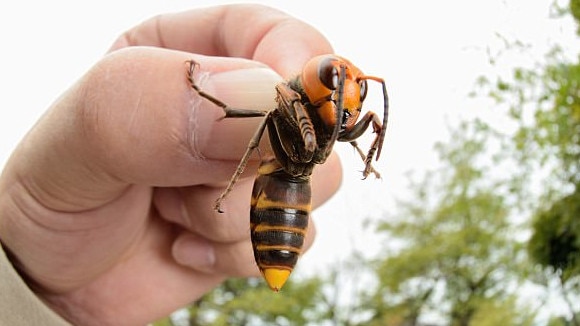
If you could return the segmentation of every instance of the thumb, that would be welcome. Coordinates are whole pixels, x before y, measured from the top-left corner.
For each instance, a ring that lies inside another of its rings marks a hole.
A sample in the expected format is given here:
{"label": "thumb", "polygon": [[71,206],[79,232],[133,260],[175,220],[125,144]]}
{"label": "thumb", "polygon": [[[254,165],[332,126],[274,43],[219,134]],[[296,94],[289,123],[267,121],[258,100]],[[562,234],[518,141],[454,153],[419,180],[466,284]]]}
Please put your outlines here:
{"label": "thumb", "polygon": [[[24,140],[15,152],[5,170],[5,174],[14,178],[10,181],[25,181],[29,192],[46,207],[60,211],[76,211],[94,208],[111,201],[133,184],[149,186],[178,186],[222,182],[228,179],[236,160],[241,156],[260,119],[239,119],[234,123],[216,120],[224,113],[212,103],[202,99],[191,89],[186,77],[186,61],[193,58],[201,64],[201,85],[214,95],[235,106],[274,108],[274,86],[281,78],[261,64],[250,60],[199,56],[187,53],[156,48],[134,47],[113,52],[102,60],[55,103]],[[213,173],[206,173],[209,165]]]}

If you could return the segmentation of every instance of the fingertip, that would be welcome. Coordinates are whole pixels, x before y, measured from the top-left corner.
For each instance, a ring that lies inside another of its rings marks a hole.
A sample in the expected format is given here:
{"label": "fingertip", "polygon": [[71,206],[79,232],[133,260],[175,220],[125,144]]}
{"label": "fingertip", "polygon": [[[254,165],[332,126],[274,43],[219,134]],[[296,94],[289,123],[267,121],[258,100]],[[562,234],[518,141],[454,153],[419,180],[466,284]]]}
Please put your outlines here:
{"label": "fingertip", "polygon": [[194,53],[216,56],[241,57],[263,62],[286,78],[298,74],[308,59],[321,54],[333,53],[332,47],[324,35],[311,25],[275,8],[258,4],[230,4],[186,11],[182,12],[161,14],[151,18],[123,33],[112,45],[109,52],[130,46],[154,46]]}
{"label": "fingertip", "polygon": [[325,163],[316,168],[312,176],[313,198],[313,206],[318,207],[331,198],[338,190],[342,182],[342,167],[339,156],[333,151]]}
{"label": "fingertip", "polygon": [[205,274],[224,275],[236,277],[247,277],[260,275],[254,260],[251,245],[247,239],[242,241],[232,242],[214,242],[194,233],[183,231],[176,239],[173,244],[171,250],[172,256],[176,263],[189,269]]}
{"label": "fingertip", "polygon": [[210,242],[200,237],[190,233],[183,233],[174,241],[172,248],[172,254],[176,262],[181,265],[203,272],[211,272],[215,270],[216,258],[215,249]]}
{"label": "fingertip", "polygon": [[[330,43],[322,33],[312,26],[298,19],[287,19],[283,23],[279,23],[265,34],[256,47],[254,59],[267,64],[285,78],[290,78],[301,73],[304,66],[308,60],[318,55],[329,54],[334,52]],[[284,39],[284,43],[279,41]]]}

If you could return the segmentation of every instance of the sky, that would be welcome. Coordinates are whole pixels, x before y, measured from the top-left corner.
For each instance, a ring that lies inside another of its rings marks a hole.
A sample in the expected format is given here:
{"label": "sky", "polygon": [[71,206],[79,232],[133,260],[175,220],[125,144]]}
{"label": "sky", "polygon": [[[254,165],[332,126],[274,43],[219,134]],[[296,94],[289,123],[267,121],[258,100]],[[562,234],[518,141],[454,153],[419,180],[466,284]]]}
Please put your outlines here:
{"label": "sky", "polygon": [[[313,213],[318,232],[316,243],[299,264],[299,271],[306,273],[324,270],[330,264],[342,263],[353,249],[373,253],[381,250],[382,243],[360,227],[364,219],[377,220],[387,218],[396,209],[394,200],[406,193],[406,172],[423,171],[437,163],[433,143],[446,138],[446,126],[467,117],[486,113],[481,103],[467,97],[479,76],[493,73],[487,52],[494,53],[502,47],[500,35],[509,40],[519,39],[531,45],[531,55],[540,58],[552,44],[558,43],[577,47],[572,20],[558,20],[548,17],[551,1],[505,0],[467,1],[463,0],[367,1],[263,1],[254,1],[278,8],[318,28],[330,41],[338,54],[348,58],[367,74],[384,77],[390,96],[390,118],[387,136],[380,161],[374,165],[384,178],[361,180],[362,162],[347,143],[336,145],[344,166],[344,181],[341,190],[325,205]],[[52,102],[99,60],[119,34],[146,19],[158,14],[233,2],[229,1],[134,1],[104,0],[91,2],[56,0],[4,1],[0,4],[0,35],[3,45],[0,55],[0,167],[4,164],[19,141]],[[371,86],[365,105],[370,109],[380,112],[382,107],[380,88]],[[513,64],[526,64],[526,58],[515,58]],[[365,138],[360,142],[367,145],[371,138]]]}

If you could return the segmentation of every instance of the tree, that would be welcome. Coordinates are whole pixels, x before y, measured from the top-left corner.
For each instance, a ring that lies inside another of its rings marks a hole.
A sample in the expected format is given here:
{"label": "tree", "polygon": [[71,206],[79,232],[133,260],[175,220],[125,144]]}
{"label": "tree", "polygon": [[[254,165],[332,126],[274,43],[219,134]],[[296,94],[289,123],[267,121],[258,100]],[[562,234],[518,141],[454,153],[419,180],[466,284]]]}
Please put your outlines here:
{"label": "tree", "polygon": [[411,185],[412,193],[409,200],[403,200],[399,203],[400,211],[392,221],[383,222],[378,229],[390,240],[386,248],[399,247],[396,251],[379,258],[377,272],[379,286],[376,291],[369,293],[366,305],[374,312],[368,325],[420,325],[427,314],[436,314],[449,325],[485,325],[493,322],[486,318],[501,313],[505,318],[503,323],[524,325],[530,323],[532,314],[515,304],[513,292],[518,285],[526,266],[522,243],[513,238],[516,232],[510,220],[510,208],[507,204],[505,184],[502,180],[493,181],[487,147],[493,135],[487,127],[479,121],[461,123],[460,127],[452,132],[449,143],[439,143],[437,147],[442,165],[440,169],[428,172],[423,179]]}
{"label": "tree", "polygon": [[[580,65],[579,58],[568,58],[560,46],[555,46],[546,56],[544,60],[531,68],[515,68],[510,78],[501,78],[489,83],[485,78],[481,80],[490,87],[489,95],[497,100],[501,107],[507,107],[507,114],[517,126],[511,137],[507,152],[514,156],[523,168],[512,177],[520,183],[519,197],[527,201],[529,214],[532,220],[532,235],[528,244],[528,250],[533,261],[543,268],[544,272],[559,280],[562,296],[568,304],[573,325],[580,325],[580,305],[578,305],[580,289]],[[568,8],[560,8],[559,13],[563,16],[571,15],[580,23],[580,0],[570,0]],[[580,28],[576,31],[580,36]]]}
{"label": "tree", "polygon": [[324,312],[320,312],[317,307],[322,295],[320,288],[322,284],[318,278],[310,278],[299,282],[290,281],[285,285],[283,293],[274,293],[258,279],[229,279],[220,286],[188,307],[189,319],[188,326],[262,325],[306,325],[310,322],[315,322],[321,319]]}
{"label": "tree", "polygon": [[300,277],[296,275],[287,282],[280,293],[274,293],[259,279],[230,279],[197,301],[188,306],[185,310],[181,310],[178,318],[167,317],[154,323],[155,326],[200,326],[245,325],[357,325],[365,312],[360,304],[360,289],[355,285],[361,285],[362,275],[369,272],[364,268],[367,264],[360,255],[353,254],[352,258],[343,264],[336,264],[328,268],[327,272],[321,277]]}

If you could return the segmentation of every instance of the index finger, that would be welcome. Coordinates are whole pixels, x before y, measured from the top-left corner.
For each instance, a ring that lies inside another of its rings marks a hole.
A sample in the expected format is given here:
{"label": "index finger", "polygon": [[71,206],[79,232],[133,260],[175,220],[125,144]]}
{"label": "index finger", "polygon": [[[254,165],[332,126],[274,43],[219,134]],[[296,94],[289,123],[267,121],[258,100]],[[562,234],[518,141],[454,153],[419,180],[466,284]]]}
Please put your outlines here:
{"label": "index finger", "polygon": [[148,20],[124,33],[114,44],[111,50],[132,46],[154,46],[213,56],[238,57],[256,60],[268,65],[285,78],[289,77],[300,72],[305,62],[313,56],[332,52],[332,47],[323,35],[313,27],[276,9],[260,5],[250,4],[240,4],[197,9],[179,13],[160,15]]}

